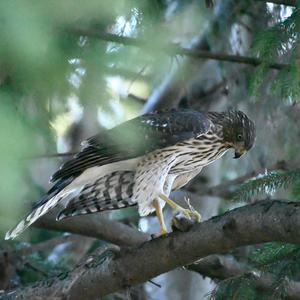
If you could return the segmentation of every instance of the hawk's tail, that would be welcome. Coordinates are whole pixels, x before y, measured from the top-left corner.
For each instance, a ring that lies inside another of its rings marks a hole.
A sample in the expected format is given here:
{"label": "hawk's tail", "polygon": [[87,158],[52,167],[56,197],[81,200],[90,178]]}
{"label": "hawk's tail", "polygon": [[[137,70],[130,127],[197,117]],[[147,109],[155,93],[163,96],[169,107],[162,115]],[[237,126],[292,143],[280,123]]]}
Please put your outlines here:
{"label": "hawk's tail", "polygon": [[72,177],[70,179],[57,182],[49,191],[49,192],[40,199],[41,200],[34,205],[31,212],[21,221],[18,224],[15,228],[7,232],[5,236],[5,240],[13,239],[19,235],[25,230],[33,223],[39,218],[48,212],[53,208],[59,203],[61,199],[65,198],[69,194],[74,192],[74,190],[64,191],[64,188],[72,181]]}
{"label": "hawk's tail", "polygon": [[19,235],[24,231],[33,223],[39,218],[45,214],[51,209],[55,207],[62,198],[62,196],[60,197],[55,196],[55,197],[49,200],[49,201],[35,209],[31,212],[21,221],[18,224],[15,228],[7,232],[5,236],[5,240],[13,239]]}
{"label": "hawk's tail", "polygon": [[66,207],[57,217],[57,221],[67,217],[92,213],[101,211],[121,208],[136,205],[136,202],[131,200],[134,182],[134,172],[128,171],[117,171],[100,178],[90,184],[72,189],[68,189],[67,185],[71,182],[71,180],[59,182],[52,188],[44,198],[34,206],[32,211],[11,231],[7,232],[5,239],[12,239],[20,234],[39,218],[55,207],[62,199]]}

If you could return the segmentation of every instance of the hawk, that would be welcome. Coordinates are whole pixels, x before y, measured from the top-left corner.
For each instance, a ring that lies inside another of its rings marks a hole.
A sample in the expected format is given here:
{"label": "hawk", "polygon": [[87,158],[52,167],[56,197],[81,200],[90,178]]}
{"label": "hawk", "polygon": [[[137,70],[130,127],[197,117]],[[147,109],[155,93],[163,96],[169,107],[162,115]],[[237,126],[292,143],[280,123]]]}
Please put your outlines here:
{"label": "hawk", "polygon": [[54,185],[33,207],[30,213],[11,231],[7,232],[5,239],[13,239],[39,218],[58,205],[63,207],[56,219],[59,220],[68,217],[137,205],[140,216],[145,216],[155,211],[159,221],[162,234],[168,233],[166,227],[162,213],[162,209],[166,203],[186,216],[200,221],[200,214],[195,211],[181,207],[169,198],[171,192],[183,186],[199,173],[203,167],[220,158],[225,152],[231,148],[235,150],[235,159],[239,157],[252,148],[255,140],[255,128],[253,123],[243,112],[232,110],[224,112],[202,112],[191,110],[179,110],[175,111],[150,113],[137,117],[111,129],[103,132],[84,141],[82,150],[61,166],[51,179]]}

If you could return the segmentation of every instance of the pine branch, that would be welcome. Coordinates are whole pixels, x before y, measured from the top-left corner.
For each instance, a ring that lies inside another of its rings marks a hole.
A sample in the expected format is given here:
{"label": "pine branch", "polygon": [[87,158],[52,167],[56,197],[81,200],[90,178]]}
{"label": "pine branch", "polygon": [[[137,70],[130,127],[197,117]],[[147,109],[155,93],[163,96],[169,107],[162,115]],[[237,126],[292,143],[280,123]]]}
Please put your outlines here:
{"label": "pine branch", "polygon": [[253,264],[259,267],[262,266],[273,264],[279,261],[288,259],[298,254],[299,252],[299,245],[284,243],[273,242],[271,243],[267,243],[253,250],[250,254],[249,260]]}
{"label": "pine branch", "polygon": [[[192,58],[203,59],[209,59],[221,61],[257,66],[264,64],[270,68],[280,70],[289,66],[286,64],[265,62],[262,60],[252,57],[232,55],[223,53],[213,53],[208,51],[193,49],[184,48],[177,45],[173,43],[169,43],[159,47],[155,50],[159,50],[171,56],[182,55],[187,56]],[[128,46],[132,46],[144,49],[153,49],[153,45],[148,41],[136,38],[118,35],[100,31],[92,28],[82,28],[78,27],[70,30],[72,33],[77,34],[83,36],[87,36],[96,38],[100,39],[104,41],[117,43],[122,44]]]}
{"label": "pine branch", "polygon": [[300,243],[300,203],[296,202],[272,201],[265,201],[238,208],[199,224],[194,225],[188,232],[176,232],[164,237],[152,240],[134,248],[121,250],[118,255],[106,257],[87,265],[78,277],[76,269],[63,278],[55,278],[50,281],[42,282],[12,291],[8,294],[3,294],[11,299],[29,299],[33,297],[53,296],[62,299],[82,300],[83,292],[86,299],[94,299],[143,282],[177,267],[187,265],[201,258],[212,254],[230,251],[236,247],[272,241],[279,241],[293,243]]}
{"label": "pine branch", "polygon": [[198,180],[193,181],[187,188],[187,191],[194,193],[198,195],[204,195],[221,197],[227,199],[231,199],[234,194],[234,189],[236,186],[241,184],[248,180],[257,176],[260,174],[264,174],[267,169],[269,172],[283,170],[287,170],[290,163],[283,161],[278,161],[273,165],[267,168],[263,168],[249,172],[243,175],[232,180],[228,180],[220,184],[213,186],[201,185]]}
{"label": "pine branch", "polygon": [[[262,272],[245,263],[240,262],[236,260],[233,256],[227,255],[212,255],[202,259],[195,263],[186,267],[190,270],[198,273],[205,277],[208,277],[216,281],[225,280],[235,279],[242,276],[250,280],[252,285],[258,290],[271,291],[278,285],[278,280],[271,274],[267,272]],[[285,295],[287,299],[294,300],[300,300],[300,282],[286,279],[283,283],[283,287],[285,291]]]}
{"label": "pine branch", "polygon": [[284,172],[273,171],[264,175],[261,175],[242,184],[235,194],[234,199],[237,200],[244,200],[246,201],[256,195],[263,192],[266,193],[274,193],[278,189],[282,188],[286,188],[292,184],[300,181],[300,169],[297,169]]}
{"label": "pine branch", "polygon": [[[278,280],[276,280],[272,274],[268,273],[264,273],[252,271],[244,274],[244,276],[248,278],[257,290],[270,291],[271,291],[275,289],[273,288],[278,286]],[[282,282],[281,283],[280,288],[284,290],[283,294],[284,294],[286,298],[284,299],[293,300],[299,300],[300,298],[300,282],[286,279]]]}

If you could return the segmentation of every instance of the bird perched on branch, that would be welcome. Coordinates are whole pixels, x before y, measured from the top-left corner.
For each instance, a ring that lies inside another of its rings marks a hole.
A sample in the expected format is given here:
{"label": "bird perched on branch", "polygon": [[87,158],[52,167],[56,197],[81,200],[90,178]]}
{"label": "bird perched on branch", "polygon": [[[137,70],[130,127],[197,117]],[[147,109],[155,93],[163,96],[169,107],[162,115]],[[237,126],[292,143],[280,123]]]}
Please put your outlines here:
{"label": "bird perched on branch", "polygon": [[144,217],[155,210],[161,227],[161,234],[167,233],[162,212],[162,209],[166,203],[186,216],[200,221],[200,214],[195,211],[181,207],[169,198],[171,192],[183,186],[199,173],[203,167],[218,159],[230,148],[235,149],[235,158],[240,157],[253,146],[255,138],[255,128],[253,123],[243,112],[232,110],[220,113],[214,112],[201,112],[190,110],[179,110],[167,112],[153,113],[140,116],[99,134],[83,142],[83,149],[70,160],[65,163],[52,177],[53,187],[33,207],[31,212],[11,231],[6,234],[6,239],[13,239],[39,218],[58,205],[63,207],[56,220],[72,216],[138,205],[139,214]]}

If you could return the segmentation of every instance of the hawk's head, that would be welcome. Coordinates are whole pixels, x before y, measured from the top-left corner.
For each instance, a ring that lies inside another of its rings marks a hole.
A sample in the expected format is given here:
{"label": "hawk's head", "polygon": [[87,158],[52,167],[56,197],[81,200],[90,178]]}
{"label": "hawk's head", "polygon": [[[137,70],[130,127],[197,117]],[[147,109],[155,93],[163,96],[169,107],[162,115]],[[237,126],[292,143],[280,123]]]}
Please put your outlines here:
{"label": "hawk's head", "polygon": [[252,148],[254,144],[256,135],[254,123],[241,111],[229,110],[231,111],[226,112],[223,125],[223,131],[225,142],[231,147],[235,148],[235,154],[234,158],[238,158]]}

